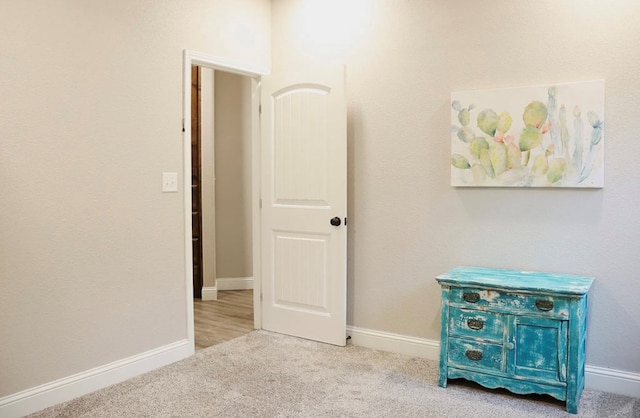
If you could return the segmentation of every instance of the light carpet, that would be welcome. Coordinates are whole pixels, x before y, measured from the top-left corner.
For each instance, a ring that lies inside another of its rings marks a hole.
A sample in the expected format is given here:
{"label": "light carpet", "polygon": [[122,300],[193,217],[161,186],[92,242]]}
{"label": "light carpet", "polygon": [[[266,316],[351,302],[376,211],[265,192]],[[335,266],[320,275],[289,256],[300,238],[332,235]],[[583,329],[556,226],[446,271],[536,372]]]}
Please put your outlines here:
{"label": "light carpet", "polygon": [[564,403],[540,395],[518,396],[503,390],[491,391],[462,380],[451,382],[446,390],[437,386],[438,368],[437,362],[349,345],[343,348],[263,331],[255,331],[247,335],[197,352],[194,356],[154,371],[31,415],[30,418],[63,417],[403,417],[608,417],[633,418],[640,417],[640,399],[589,390],[583,392],[578,415],[565,413]]}

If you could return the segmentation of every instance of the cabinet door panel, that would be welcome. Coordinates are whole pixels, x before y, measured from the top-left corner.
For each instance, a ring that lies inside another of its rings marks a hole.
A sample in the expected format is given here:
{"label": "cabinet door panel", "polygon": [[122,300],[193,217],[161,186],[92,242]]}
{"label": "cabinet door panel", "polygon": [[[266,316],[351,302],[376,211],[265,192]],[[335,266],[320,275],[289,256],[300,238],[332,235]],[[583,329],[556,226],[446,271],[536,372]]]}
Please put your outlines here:
{"label": "cabinet door panel", "polygon": [[514,317],[511,338],[512,348],[508,361],[510,372],[518,376],[538,378],[554,382],[566,382],[566,356],[567,330],[566,321],[544,319],[535,317]]}

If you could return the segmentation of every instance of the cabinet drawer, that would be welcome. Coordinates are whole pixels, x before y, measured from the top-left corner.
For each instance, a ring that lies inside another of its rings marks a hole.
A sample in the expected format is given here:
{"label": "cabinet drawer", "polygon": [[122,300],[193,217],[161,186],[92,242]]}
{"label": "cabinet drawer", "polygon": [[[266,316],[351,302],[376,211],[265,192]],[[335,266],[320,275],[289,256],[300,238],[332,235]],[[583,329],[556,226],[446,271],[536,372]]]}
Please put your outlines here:
{"label": "cabinet drawer", "polygon": [[569,317],[569,300],[565,298],[540,295],[533,295],[521,293],[512,293],[489,289],[469,288],[453,287],[450,292],[450,301],[463,307],[472,309],[485,308],[494,308],[511,312],[520,313],[533,313],[551,315],[565,317]]}
{"label": "cabinet drawer", "polygon": [[503,346],[496,344],[487,343],[455,338],[449,338],[448,362],[454,364],[492,370],[503,371]]}
{"label": "cabinet drawer", "polygon": [[498,343],[503,341],[505,329],[505,321],[502,314],[484,311],[455,308],[451,307],[449,313],[449,332],[451,336],[459,336],[477,338]]}

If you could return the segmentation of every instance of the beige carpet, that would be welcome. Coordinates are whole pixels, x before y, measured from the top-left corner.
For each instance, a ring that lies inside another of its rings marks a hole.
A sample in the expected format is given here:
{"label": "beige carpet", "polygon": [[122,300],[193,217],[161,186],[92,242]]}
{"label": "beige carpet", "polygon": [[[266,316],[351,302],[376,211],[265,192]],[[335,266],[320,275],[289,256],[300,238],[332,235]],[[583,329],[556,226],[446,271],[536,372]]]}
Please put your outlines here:
{"label": "beige carpet", "polygon": [[[437,362],[351,346],[341,348],[262,331],[256,331],[247,335],[200,351],[190,358],[66,403],[38,412],[30,417],[325,417],[576,417],[565,412],[563,403],[546,396],[517,396],[504,391],[490,391],[473,384],[457,381],[445,389],[437,386]],[[579,417],[633,418],[640,417],[640,399],[586,390],[580,404]]]}

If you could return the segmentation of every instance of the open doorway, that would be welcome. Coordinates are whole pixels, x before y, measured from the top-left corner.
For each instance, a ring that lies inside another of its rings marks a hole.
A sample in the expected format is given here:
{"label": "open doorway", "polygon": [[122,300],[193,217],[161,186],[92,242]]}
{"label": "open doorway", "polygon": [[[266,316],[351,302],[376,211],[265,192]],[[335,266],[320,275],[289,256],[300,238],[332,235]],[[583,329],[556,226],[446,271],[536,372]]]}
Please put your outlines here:
{"label": "open doorway", "polygon": [[[344,346],[346,331],[346,228],[340,226],[343,216],[346,223],[346,111],[344,67],[323,68],[316,65],[284,73],[277,72],[267,77],[268,68],[253,68],[206,54],[185,50],[183,64],[184,190],[191,190],[191,66],[198,65],[247,77],[251,84],[251,121],[247,129],[251,131],[251,190],[254,329],[264,329]],[[186,307],[187,337],[191,347],[195,347],[193,300],[192,202],[191,193],[184,193]],[[298,271],[307,271],[310,265],[314,266],[313,271],[304,275],[314,283],[314,291],[303,301],[291,291],[274,296],[298,280]],[[306,143],[314,146],[286,146],[298,140],[299,136],[290,134],[295,126],[294,133],[302,129]],[[288,226],[275,221],[299,220],[301,225]],[[295,210],[296,216],[282,216],[282,209]],[[279,157],[274,154],[274,144],[280,144]],[[311,195],[307,186],[311,178],[314,185]],[[318,159],[318,150],[323,150],[324,159]],[[282,275],[275,272],[288,271],[284,281]],[[304,249],[305,257],[299,257],[300,249]],[[261,91],[266,100],[260,105]],[[275,250],[274,237],[280,239]],[[312,309],[300,309],[300,305],[308,306]],[[221,287],[217,277],[216,291]],[[310,321],[319,326],[309,327]],[[285,194],[275,194],[276,189]],[[327,129],[315,129],[320,125]]]}
{"label": "open doorway", "polygon": [[253,301],[252,196],[251,160],[252,128],[252,81],[250,77],[195,65],[191,66],[191,179],[193,280],[195,349],[201,349],[245,334],[254,329]]}
{"label": "open doorway", "polygon": [[253,248],[253,306],[254,329],[260,329],[262,325],[262,314],[260,266],[261,261],[260,248],[260,142],[259,132],[260,120],[259,112],[260,92],[260,78],[269,72],[267,68],[253,67],[234,62],[214,56],[191,50],[183,50],[183,57],[183,175],[184,205],[184,221],[185,229],[184,238],[185,264],[184,262],[186,320],[187,338],[192,354],[195,350],[194,312],[193,277],[192,208],[192,197],[190,191],[192,187],[191,168],[191,72],[194,65],[231,73],[248,77],[251,81],[251,123],[252,135],[251,153],[252,181],[251,193]]}

